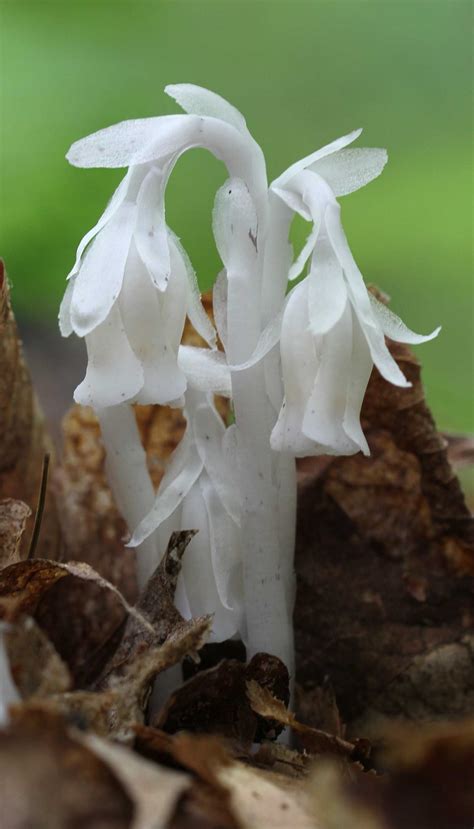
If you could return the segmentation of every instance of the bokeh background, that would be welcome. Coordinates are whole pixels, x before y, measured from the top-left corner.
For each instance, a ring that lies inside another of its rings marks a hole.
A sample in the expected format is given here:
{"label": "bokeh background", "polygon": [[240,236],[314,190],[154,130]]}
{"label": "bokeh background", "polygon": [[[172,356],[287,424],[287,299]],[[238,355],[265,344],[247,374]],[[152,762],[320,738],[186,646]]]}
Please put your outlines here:
{"label": "bokeh background", "polygon": [[[337,136],[363,125],[362,145],[388,147],[389,163],[380,179],[342,201],[345,229],[363,274],[392,296],[392,307],[417,331],[428,332],[441,322],[444,328],[438,340],[419,349],[429,400],[440,428],[453,431],[473,429],[473,331],[471,175],[471,71],[472,3],[468,0],[211,0],[55,0],[4,0],[1,9],[1,151],[0,246],[13,286],[14,303],[48,410],[66,405],[80,374],[77,345],[60,341],[55,328],[58,305],[80,236],[95,222],[121,176],[121,171],[81,171],[68,166],[64,157],[72,140],[123,119],[178,111],[162,91],[166,83],[188,81],[209,87],[231,100],[245,115],[248,125],[266,153],[270,180],[295,160]],[[190,253],[203,289],[210,286],[220,266],[209,228],[213,194],[224,177],[223,166],[200,150],[182,159],[171,181],[167,217]],[[308,230],[302,221],[293,231],[295,245],[300,244]]]}

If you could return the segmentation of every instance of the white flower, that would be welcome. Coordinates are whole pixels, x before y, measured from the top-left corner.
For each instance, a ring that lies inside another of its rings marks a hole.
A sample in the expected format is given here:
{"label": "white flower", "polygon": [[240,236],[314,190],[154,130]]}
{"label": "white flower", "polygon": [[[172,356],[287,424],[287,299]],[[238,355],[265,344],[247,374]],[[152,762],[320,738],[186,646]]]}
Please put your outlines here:
{"label": "white flower", "polygon": [[229,638],[238,632],[243,635],[243,596],[240,533],[240,502],[236,473],[235,426],[226,427],[207,395],[197,392],[188,391],[186,397],[187,428],[184,437],[174,453],[158,490],[154,506],[135,529],[129,546],[137,546],[158,529],[158,546],[164,550],[172,530],[199,529],[187,548],[176,596],[177,607],[186,618],[213,613],[213,639],[219,641]]}
{"label": "white flower", "polygon": [[196,329],[213,348],[216,343],[215,331],[202,308],[196,278],[190,262],[178,239],[166,226],[164,196],[169,176],[179,156],[190,147],[205,146],[226,163],[230,172],[247,177],[263,210],[266,187],[265,166],[260,148],[249,134],[242,115],[218,95],[191,85],[167,86],[167,92],[192,114],[168,116],[124,122],[89,136],[73,144],[67,156],[70,163],[84,167],[130,167],[99,221],[81,241],[60,312],[60,328],[65,337],[73,332],[86,339],[89,360],[86,377],[75,392],[75,401],[101,409],[124,402],[182,404],[187,379],[178,364],[178,350],[186,313]]}
{"label": "white flower", "polygon": [[0,727],[9,722],[8,710],[10,706],[20,701],[20,695],[14,683],[11,673],[8,655],[5,642],[5,633],[7,629],[7,625],[0,622]]}
{"label": "white flower", "polygon": [[319,454],[349,455],[359,451],[369,455],[369,448],[360,424],[360,410],[374,363],[387,381],[400,386],[410,386],[389,352],[384,336],[400,342],[422,343],[436,336],[440,328],[425,337],[410,331],[399,318],[369,294],[351,252],[340,221],[340,208],[334,196],[349,194],[380,174],[386,161],[386,151],[378,149],[342,149],[361,133],[357,131],[336,141],[294,165],[272,184],[272,188],[291,209],[313,223],[313,229],[299,257],[290,270],[290,278],[296,278],[311,257],[309,275],[292,291],[283,315],[280,342],[285,398],[271,437],[272,447],[279,451],[290,451],[296,456]]}

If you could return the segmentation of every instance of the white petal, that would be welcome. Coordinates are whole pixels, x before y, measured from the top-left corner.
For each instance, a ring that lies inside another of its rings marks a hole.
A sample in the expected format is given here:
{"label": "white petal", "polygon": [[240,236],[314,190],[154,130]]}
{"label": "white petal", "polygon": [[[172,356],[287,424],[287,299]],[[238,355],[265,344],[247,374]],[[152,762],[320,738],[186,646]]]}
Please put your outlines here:
{"label": "white petal", "polygon": [[[243,596],[242,557],[239,530],[226,511],[222,509],[222,504],[210,479],[207,475],[202,475],[199,482],[204,499],[207,511],[209,530],[211,558],[214,578],[220,601],[225,608],[235,612],[241,617],[243,610]],[[236,629],[240,621],[236,618]]]}
{"label": "white petal", "polygon": [[389,382],[397,386],[404,387],[410,387],[412,384],[405,377],[390,352],[385,342],[384,334],[381,328],[366,324],[358,313],[358,308],[355,306],[355,311],[358,316],[365,337],[371,353],[372,359],[382,376]]}
{"label": "white petal", "polygon": [[72,269],[68,275],[68,279],[78,272],[83,254],[90,241],[102,230],[109,221],[126,198],[130,182],[133,175],[132,169],[129,169],[112,196],[105,210],[97,222],[85,235],[82,239],[77,249],[75,262]]}
{"label": "white petal", "polygon": [[308,209],[303,200],[301,193],[288,187],[288,188],[279,187],[272,184],[271,187],[271,192],[278,196],[286,205],[292,211],[300,215],[304,220],[308,221],[312,220],[311,214]]}
{"label": "white petal", "polygon": [[227,338],[227,296],[228,292],[227,275],[226,270],[222,269],[215,280],[213,288],[213,299],[212,304],[214,317],[217,331],[224,348],[226,348]]}
{"label": "white petal", "polygon": [[12,677],[8,655],[5,640],[5,633],[8,626],[4,623],[0,622],[0,727],[6,725],[9,720],[8,710],[10,706],[20,702],[21,698]]}
{"label": "white petal", "polygon": [[296,260],[292,265],[289,271],[288,278],[290,282],[298,278],[301,274],[308,260],[312,254],[316,245],[320,227],[319,225],[314,225],[306,240],[305,244],[302,249]]}
{"label": "white petal", "polygon": [[139,361],[132,350],[125,332],[119,309],[115,304],[106,320],[94,329],[86,338],[88,357],[88,364],[85,378],[75,391],[74,398],[77,403],[96,408],[105,408],[117,405],[131,399],[137,394],[143,383],[143,372]]}
{"label": "white petal", "polygon": [[229,467],[223,451],[223,439],[226,430],[223,421],[215,409],[210,405],[202,405],[197,408],[193,415],[192,421],[196,446],[206,471],[210,478],[224,508],[237,525],[240,521],[241,505],[238,489],[234,475],[234,469]]}
{"label": "white petal", "polygon": [[86,255],[76,279],[71,304],[71,318],[74,331],[80,336],[85,336],[106,319],[121,290],[127,257],[129,252],[131,238],[135,227],[137,206],[129,202],[124,202],[93,242]]}
{"label": "white petal", "polygon": [[[85,168],[96,167],[123,167],[130,166],[164,156],[175,149],[175,137],[178,132],[182,131],[185,123],[189,124],[188,116],[178,115],[156,117],[124,121],[93,133],[73,143],[65,157],[74,166]],[[140,156],[146,155],[145,150],[156,142],[158,148],[156,153],[152,152],[149,158]]]}
{"label": "white petal", "polygon": [[196,390],[229,397],[231,396],[231,381],[229,368],[224,353],[216,350],[181,345],[178,354],[178,365],[185,375],[189,387]]}
{"label": "white petal", "polygon": [[302,434],[302,423],[304,412],[308,398],[315,381],[318,364],[314,347],[314,339],[309,330],[308,301],[308,283],[305,279],[302,283],[298,284],[292,293],[284,314],[281,332],[280,346],[285,397],[277,422],[271,434],[271,445],[274,450],[292,452],[296,457],[311,454],[312,442]]}
{"label": "white petal", "polygon": [[367,386],[372,372],[373,362],[367,343],[356,315],[352,310],[352,349],[350,373],[347,394],[346,407],[343,420],[343,427],[347,436],[356,443],[364,455],[370,455],[370,450],[360,423],[360,413]]}
{"label": "white petal", "polygon": [[323,147],[302,159],[294,163],[271,184],[272,189],[283,187],[298,173],[314,164],[318,160],[338,151],[354,141],[360,136],[362,129],[357,129],[346,135],[336,139]]}
{"label": "white petal", "polygon": [[61,303],[58,317],[59,323],[59,327],[62,337],[69,337],[73,330],[70,311],[73,292],[74,290],[75,280],[73,277],[67,284],[65,292]]}
{"label": "white petal", "polygon": [[311,165],[310,169],[325,179],[336,196],[343,196],[351,193],[361,188],[380,175],[387,161],[387,150],[380,148],[352,148],[343,150],[320,159]]}
{"label": "white petal", "polygon": [[180,443],[172,456],[170,463],[160,484],[154,504],[150,511],[134,530],[132,537],[127,546],[133,547],[137,546],[165,521],[181,503],[201,473],[203,465],[193,441],[191,432],[188,427]]}
{"label": "white petal", "polygon": [[324,219],[328,235],[337,257],[341,265],[348,283],[351,295],[359,317],[363,318],[367,324],[375,326],[375,322],[367,290],[361,273],[354,259],[342,226],[340,216],[340,205],[335,201],[327,204]]}
{"label": "white petal", "polygon": [[245,370],[255,365],[262,360],[279,341],[281,334],[282,324],[286,306],[289,300],[289,295],[283,307],[274,319],[272,319],[261,333],[254,351],[247,361],[243,363],[229,366],[229,371],[240,371]]}
{"label": "white petal", "polygon": [[253,267],[257,257],[258,239],[258,224],[256,210],[247,186],[242,179],[231,178],[219,189],[216,195],[213,213],[213,230],[218,251],[229,277],[231,271],[244,273]]}
{"label": "white petal", "polygon": [[188,255],[177,236],[168,228],[170,249],[173,259],[173,268],[180,271],[186,276],[187,282],[187,313],[190,321],[197,333],[208,343],[211,348],[215,347],[217,343],[217,335],[214,327],[202,304],[197,278],[193,267]]}
{"label": "white petal", "polygon": [[207,509],[199,481],[189,492],[183,504],[182,519],[182,529],[198,529],[199,531],[189,544],[183,562],[183,577],[188,601],[191,612],[194,617],[213,613],[212,640],[221,641],[231,637],[237,631],[235,615],[223,607],[218,593],[213,571],[211,555],[211,547]]}
{"label": "white petal", "polygon": [[346,406],[346,400],[351,368],[352,338],[352,320],[350,304],[346,301],[344,314],[328,334],[318,339],[321,352],[320,364],[312,392],[307,404],[302,426],[304,434],[318,445],[322,454],[347,455],[354,454],[360,448],[348,437],[343,428],[343,422]]}
{"label": "white petal", "polygon": [[308,299],[310,330],[315,335],[323,335],[330,331],[342,317],[347,304],[348,294],[341,266],[326,235],[323,235],[313,256],[310,274],[308,278]]}
{"label": "white petal", "polygon": [[169,280],[171,267],[168,240],[168,233],[165,220],[165,211],[164,194],[170,170],[168,164],[161,169],[153,167],[146,176],[140,189],[137,199],[138,210],[136,227],[134,237],[138,252],[147,269],[154,284],[159,290],[165,291]]}
{"label": "white petal", "polygon": [[427,335],[419,335],[409,329],[398,316],[371,294],[368,295],[377,321],[386,336],[391,339],[398,342],[413,344],[420,344],[432,340],[439,334],[441,327],[437,327],[434,331]]}
{"label": "white petal", "polygon": [[179,273],[176,279],[172,278],[165,293],[158,291],[151,282],[147,270],[139,257],[134,244],[132,244],[120,300],[121,313],[127,335],[134,352],[142,367],[144,374],[144,382],[135,401],[141,404],[169,404],[182,396],[186,388],[186,379],[178,364],[178,348],[184,326],[186,310],[186,287]]}
{"label": "white petal", "polygon": [[219,95],[211,91],[193,84],[172,84],[165,87],[165,93],[172,97],[185,112],[189,114],[214,117],[227,122],[243,133],[247,134],[247,127],[243,115],[231,104]]}

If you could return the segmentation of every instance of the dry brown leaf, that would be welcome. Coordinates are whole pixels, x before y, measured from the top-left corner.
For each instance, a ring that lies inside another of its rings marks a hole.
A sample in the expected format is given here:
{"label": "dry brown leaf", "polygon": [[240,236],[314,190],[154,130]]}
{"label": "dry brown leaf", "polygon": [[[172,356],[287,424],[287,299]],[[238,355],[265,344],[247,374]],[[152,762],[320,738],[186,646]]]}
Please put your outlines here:
{"label": "dry brown leaf", "polygon": [[280,700],[276,699],[267,688],[264,688],[253,680],[247,683],[247,693],[252,709],[259,715],[267,720],[274,720],[284,727],[288,727],[298,736],[304,750],[311,754],[334,754],[353,761],[367,761],[370,754],[370,745],[365,741],[360,740],[354,744],[339,737],[299,722]]}
{"label": "dry brown leaf", "polygon": [[20,549],[22,537],[25,531],[27,521],[32,513],[28,505],[22,501],[9,498],[0,501],[0,569],[13,563],[20,560],[21,556]]}
{"label": "dry brown leaf", "polygon": [[[21,544],[21,558],[26,556],[33,527],[33,516],[36,509],[45,453],[51,454],[52,447],[37,400],[32,387],[11,305],[9,287],[4,265],[0,259],[0,498],[11,498],[24,501],[32,511]],[[38,555],[45,555],[54,559],[59,551],[59,533],[55,503],[52,491],[49,486],[46,496],[39,541],[37,549]]]}
{"label": "dry brown leaf", "polygon": [[458,482],[448,462],[445,441],[437,432],[423,396],[419,365],[407,347],[389,343],[391,351],[413,386],[404,390],[386,383],[374,369],[362,411],[363,425],[373,454],[369,457],[308,459],[300,464],[299,512],[296,557],[299,590],[295,613],[298,673],[301,685],[310,689],[328,680],[333,688],[342,717],[352,733],[374,738],[383,732],[387,718],[428,719],[464,713],[474,706],[474,568],[473,525]]}
{"label": "dry brown leaf", "polygon": [[51,694],[64,692],[70,689],[72,683],[69,671],[49,640],[31,617],[24,616],[6,627],[4,638],[11,671],[13,679],[22,699],[49,697]]}
{"label": "dry brown leaf", "polygon": [[61,721],[43,711],[39,715],[19,710],[8,728],[0,732],[0,803],[2,829],[77,829],[82,826],[91,829],[129,829],[134,813],[134,804],[109,766],[91,750],[70,735]]}
{"label": "dry brown leaf", "polygon": [[246,683],[257,678],[264,685],[280,695],[287,701],[289,697],[289,684],[288,673],[282,662],[275,657],[265,654],[256,654],[247,665],[236,660],[223,660],[216,666],[199,672],[172,693],[165,705],[156,717],[153,724],[158,728],[173,734],[180,730],[221,735],[247,745],[278,734],[283,728],[273,721],[269,722],[263,717],[256,716],[249,703],[246,691]]}

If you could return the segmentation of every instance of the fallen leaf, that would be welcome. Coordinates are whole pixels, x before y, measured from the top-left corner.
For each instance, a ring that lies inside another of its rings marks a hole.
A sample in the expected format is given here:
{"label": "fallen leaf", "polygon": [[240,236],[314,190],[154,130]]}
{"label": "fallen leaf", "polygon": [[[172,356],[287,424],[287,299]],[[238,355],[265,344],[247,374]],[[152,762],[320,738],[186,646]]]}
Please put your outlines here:
{"label": "fallen leaf", "polygon": [[[52,444],[46,430],[43,417],[32,387],[30,376],[24,360],[23,351],[11,305],[8,281],[3,263],[0,259],[0,497],[24,501],[31,510],[20,545],[21,557],[26,557],[33,528],[33,516],[36,509],[44,456],[52,453]],[[46,554],[51,558],[56,558],[59,551],[59,532],[55,502],[51,488],[48,488],[37,550],[39,555]]]}
{"label": "fallen leaf", "polygon": [[22,616],[13,623],[8,625],[4,633],[4,639],[11,672],[13,679],[22,699],[47,697],[52,694],[68,691],[72,683],[68,668],[59,656],[49,640],[31,617]]}
{"label": "fallen leaf", "polygon": [[246,690],[247,683],[257,677],[269,688],[280,694],[288,703],[289,695],[289,682],[288,673],[281,660],[267,654],[256,654],[248,664],[235,660],[224,660],[212,668],[200,671],[173,692],[164,706],[152,722],[155,727],[171,733],[181,730],[212,734],[218,734],[246,744],[250,744],[268,737],[275,737],[284,728],[273,721],[268,722],[265,716],[256,715],[249,703]]}
{"label": "fallen leaf", "polygon": [[0,501],[0,569],[15,562],[20,560],[21,556],[20,550],[21,540],[25,530],[27,521],[31,514],[31,510],[28,505],[22,501],[9,498]]}
{"label": "fallen leaf", "polygon": [[372,452],[371,457],[305,459],[301,462],[296,557],[298,596],[295,608],[295,632],[297,652],[297,677],[303,691],[330,681],[342,719],[348,725],[348,734],[379,738],[391,719],[423,720],[460,715],[472,709],[474,681],[474,564],[473,523],[457,480],[448,461],[445,440],[438,434],[424,399],[419,365],[407,347],[389,342],[390,349],[413,387],[404,390],[386,383],[374,369],[362,411],[363,426]]}

